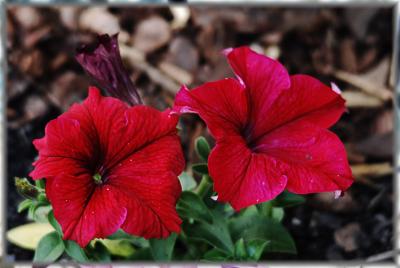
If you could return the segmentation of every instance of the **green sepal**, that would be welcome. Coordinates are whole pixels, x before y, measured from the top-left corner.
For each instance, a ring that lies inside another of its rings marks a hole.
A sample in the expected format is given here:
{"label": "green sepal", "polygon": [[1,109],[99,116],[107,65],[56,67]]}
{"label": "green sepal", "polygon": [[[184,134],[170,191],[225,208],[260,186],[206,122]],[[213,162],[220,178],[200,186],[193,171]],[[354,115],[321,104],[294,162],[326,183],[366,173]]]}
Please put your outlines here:
{"label": "green sepal", "polygon": [[32,204],[33,203],[31,199],[27,199],[23,200],[18,206],[18,210],[17,208],[18,213],[20,213],[25,210],[29,208]]}
{"label": "green sepal", "polygon": [[210,147],[206,139],[202,136],[199,137],[195,139],[195,149],[199,157],[203,160],[207,162],[208,161],[208,157],[210,153]]}

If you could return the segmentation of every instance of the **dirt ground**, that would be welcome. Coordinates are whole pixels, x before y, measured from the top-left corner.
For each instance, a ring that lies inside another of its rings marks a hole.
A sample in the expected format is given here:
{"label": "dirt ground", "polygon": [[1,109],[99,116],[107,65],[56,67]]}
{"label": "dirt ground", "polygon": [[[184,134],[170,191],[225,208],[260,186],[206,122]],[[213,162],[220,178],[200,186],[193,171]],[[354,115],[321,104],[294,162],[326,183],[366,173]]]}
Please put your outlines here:
{"label": "dirt ground", "polygon": [[[313,75],[327,84],[333,81],[340,87],[347,102],[348,111],[332,129],[345,143],[356,182],[343,197],[335,200],[332,193],[308,195],[306,204],[286,211],[284,223],[297,242],[298,256],[271,256],[271,259],[316,260],[338,260],[373,259],[379,254],[393,249],[393,110],[392,99],[394,78],[391,70],[393,13],[390,8],[312,8],[216,7],[197,6],[193,7],[114,8],[96,7],[89,8],[64,6],[56,8],[10,7],[7,13],[7,55],[8,59],[7,102],[8,215],[7,222],[9,228],[26,223],[26,215],[16,213],[16,206],[21,199],[16,193],[13,183],[13,176],[26,176],[32,168],[31,164],[36,156],[31,140],[43,136],[46,123],[86,96],[87,88],[91,81],[74,59],[75,50],[80,44],[93,41],[96,33],[105,32],[111,33],[120,32],[121,52],[146,104],[161,109],[172,106],[175,94],[182,83],[191,86],[233,75],[220,51],[224,48],[250,44],[253,49],[279,59],[288,69],[291,74],[302,73]],[[193,148],[193,140],[202,134],[212,143],[204,123],[197,116],[185,115],[181,120],[181,136],[188,167],[197,160]],[[8,244],[8,259],[31,260],[33,253]]]}

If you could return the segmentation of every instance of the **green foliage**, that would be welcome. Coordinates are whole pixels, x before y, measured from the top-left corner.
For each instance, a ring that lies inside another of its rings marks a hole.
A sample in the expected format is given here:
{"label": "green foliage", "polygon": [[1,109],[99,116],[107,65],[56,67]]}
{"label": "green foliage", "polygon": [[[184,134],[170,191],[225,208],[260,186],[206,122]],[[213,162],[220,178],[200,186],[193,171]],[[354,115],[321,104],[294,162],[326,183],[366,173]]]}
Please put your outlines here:
{"label": "green foliage", "polygon": [[195,141],[195,149],[198,155],[202,160],[207,161],[211,150],[209,145],[206,139],[202,136],[199,136]]}
{"label": "green foliage", "polygon": [[53,262],[57,260],[63,253],[65,248],[64,249],[64,244],[61,238],[58,233],[54,231],[46,235],[41,239],[35,252],[34,258],[33,262],[48,263]]}
{"label": "green foliage", "polygon": [[63,233],[61,227],[57,221],[54,216],[53,210],[51,210],[48,215],[48,220],[49,222],[59,235],[62,237]]}
{"label": "green foliage", "polygon": [[305,198],[302,196],[292,193],[285,191],[278,195],[272,202],[274,207],[290,207],[302,204],[305,202]]}
{"label": "green foliage", "polygon": [[[41,225],[37,227],[42,238],[36,240],[36,244],[20,241],[24,236],[21,232],[28,228],[10,232],[10,242],[35,250],[35,262],[55,262],[63,253],[79,263],[92,262],[109,262],[114,260],[163,261],[185,260],[226,261],[258,261],[273,253],[297,254],[294,241],[281,223],[285,215],[285,208],[305,203],[304,197],[287,192],[283,192],[274,200],[245,208],[236,213],[230,205],[215,201],[210,197],[214,195],[212,181],[208,173],[208,163],[200,163],[192,165],[192,170],[203,178],[199,184],[189,173],[183,172],[179,177],[183,191],[176,206],[177,211],[182,221],[182,229],[179,235],[172,233],[167,239],[147,239],[136,237],[119,230],[105,239],[95,239],[86,248],[82,248],[73,241],[62,241],[63,230],[55,218],[44,191],[44,180],[36,181],[34,186],[27,179],[19,179],[18,183],[22,194],[26,199],[21,202],[18,207],[19,213],[28,210],[28,216],[36,221],[43,222],[43,214],[45,214],[45,222],[50,223],[48,232],[43,231]],[[196,141],[196,152],[203,161],[207,161],[210,151],[210,147],[204,137],[199,137]]]}
{"label": "green foliage", "polygon": [[65,251],[69,257],[70,256],[73,259],[79,262],[84,263],[89,261],[89,260],[84,250],[75,242],[70,240],[65,240],[64,243]]}
{"label": "green foliage", "polygon": [[186,172],[181,172],[183,173],[179,176],[179,180],[183,191],[192,190],[197,187],[197,183],[193,177],[191,176]]}
{"label": "green foliage", "polygon": [[90,257],[91,262],[92,261],[101,262],[109,262],[113,259],[111,259],[111,255],[108,250],[104,244],[98,241],[93,242],[93,246],[89,245],[86,249]]}
{"label": "green foliage", "polygon": [[192,219],[200,221],[205,221],[211,223],[212,221],[212,217],[210,211],[204,203],[199,196],[192,192],[185,191],[181,193],[181,197],[177,205],[177,210],[179,214],[182,218],[188,219]]}
{"label": "green foliage", "polygon": [[200,164],[196,164],[192,165],[192,170],[197,173],[201,175],[207,175],[208,173],[208,167],[206,163],[198,163]]}
{"label": "green foliage", "polygon": [[164,239],[150,239],[150,247],[153,258],[157,261],[170,261],[172,258],[173,251],[175,243],[177,238],[177,234],[176,233],[172,233],[168,238]]}
{"label": "green foliage", "polygon": [[26,199],[19,204],[17,209],[18,213],[20,213],[25,210],[30,208],[32,204],[33,203],[31,199]]}
{"label": "green foliage", "polygon": [[187,234],[189,239],[192,239],[202,241],[228,254],[232,254],[234,250],[234,246],[231,237],[229,233],[228,226],[225,218],[221,214],[214,211],[210,211],[212,218],[212,223],[202,221],[191,223],[183,222],[183,231]]}

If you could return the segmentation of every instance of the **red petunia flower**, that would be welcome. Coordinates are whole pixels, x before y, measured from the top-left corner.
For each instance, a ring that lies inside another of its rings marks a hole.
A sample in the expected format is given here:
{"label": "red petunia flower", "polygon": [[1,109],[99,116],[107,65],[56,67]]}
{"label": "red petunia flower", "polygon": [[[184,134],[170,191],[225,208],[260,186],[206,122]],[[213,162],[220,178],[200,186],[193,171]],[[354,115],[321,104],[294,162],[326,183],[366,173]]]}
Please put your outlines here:
{"label": "red petunia flower", "polygon": [[214,183],[214,187],[220,201],[229,202],[236,210],[272,199],[285,189],[291,192],[301,194],[330,191],[344,191],[352,184],[353,180],[344,147],[338,137],[327,129],[337,121],[345,110],[344,101],[336,87],[331,89],[312,77],[305,75],[297,75],[289,76],[286,70],[279,62],[254,52],[247,47],[227,50],[226,55],[230,64],[237,75],[237,79],[228,79],[207,83],[191,91],[184,87],[177,94],[173,112],[178,113],[192,112],[198,114],[207,124],[211,134],[216,140],[216,145],[209,157],[209,171]]}
{"label": "red petunia flower", "polygon": [[176,202],[180,195],[181,189],[177,176],[181,173],[184,167],[184,159],[176,127],[178,117],[169,115],[169,111],[161,112],[146,106],[129,107],[120,100],[110,97],[102,97],[97,88],[90,88],[88,98],[81,104],[75,104],[66,112],[48,124],[43,138],[35,140],[34,144],[39,152],[39,159],[33,164],[35,168],[30,174],[34,179],[46,178],[46,193],[53,207],[55,217],[62,227],[65,239],[74,240],[83,248],[94,238],[105,238],[121,228],[129,234],[151,238],[165,238],[172,232],[179,232],[181,221],[175,209]]}

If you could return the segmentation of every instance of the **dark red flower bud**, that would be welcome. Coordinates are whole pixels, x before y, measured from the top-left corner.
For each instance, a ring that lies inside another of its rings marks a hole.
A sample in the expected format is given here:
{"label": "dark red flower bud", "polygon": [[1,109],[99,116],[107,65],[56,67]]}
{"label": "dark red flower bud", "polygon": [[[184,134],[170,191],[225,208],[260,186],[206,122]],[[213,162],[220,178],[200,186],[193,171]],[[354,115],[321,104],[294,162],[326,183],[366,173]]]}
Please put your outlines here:
{"label": "dark red flower bud", "polygon": [[94,46],[90,45],[84,45],[77,49],[76,59],[90,76],[94,79],[98,86],[105,90],[110,96],[116,97],[132,106],[143,103],[142,102],[136,88],[130,79],[128,73],[123,64],[120,54],[118,43],[118,34],[112,35],[111,37],[107,34],[99,35],[97,42]]}

